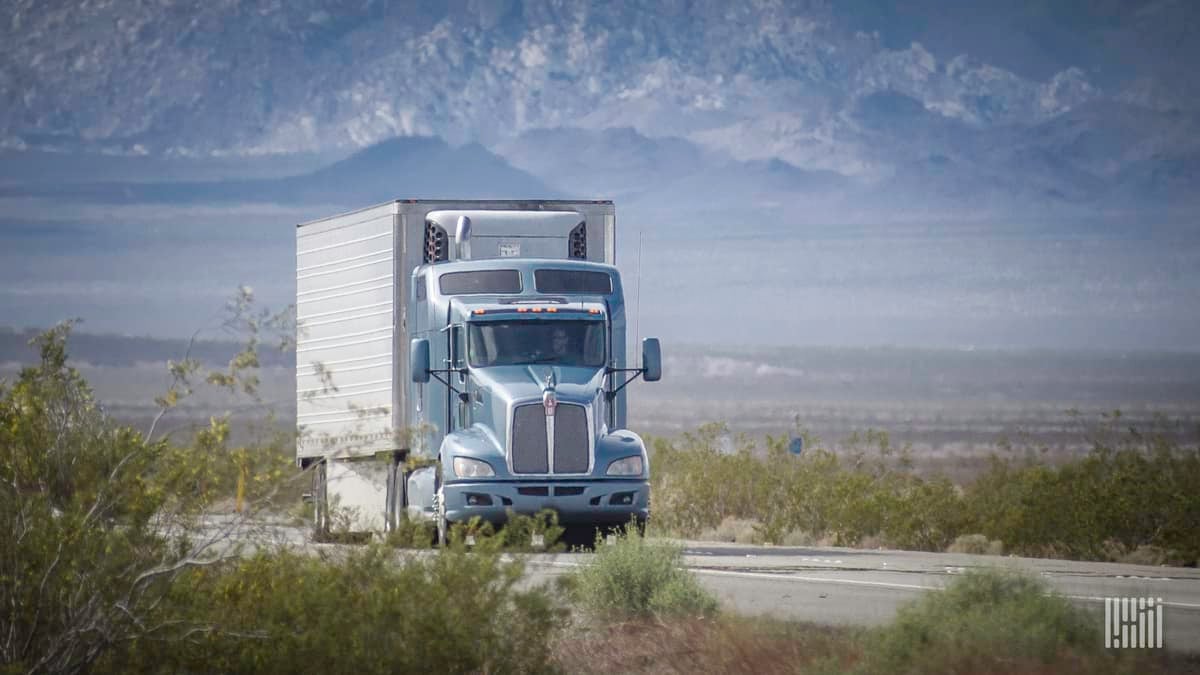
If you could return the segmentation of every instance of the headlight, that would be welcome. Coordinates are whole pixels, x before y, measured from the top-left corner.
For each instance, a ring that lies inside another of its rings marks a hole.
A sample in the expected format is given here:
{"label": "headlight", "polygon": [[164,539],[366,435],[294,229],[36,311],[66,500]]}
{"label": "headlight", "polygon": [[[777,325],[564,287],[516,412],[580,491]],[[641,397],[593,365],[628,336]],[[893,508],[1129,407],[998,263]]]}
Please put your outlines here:
{"label": "headlight", "polygon": [[643,463],[641,455],[636,455],[617,460],[609,464],[607,471],[607,475],[639,476],[643,473]]}
{"label": "headlight", "polygon": [[455,457],[453,461],[453,467],[455,475],[461,478],[471,478],[495,476],[494,471],[490,465],[484,461],[463,457]]}

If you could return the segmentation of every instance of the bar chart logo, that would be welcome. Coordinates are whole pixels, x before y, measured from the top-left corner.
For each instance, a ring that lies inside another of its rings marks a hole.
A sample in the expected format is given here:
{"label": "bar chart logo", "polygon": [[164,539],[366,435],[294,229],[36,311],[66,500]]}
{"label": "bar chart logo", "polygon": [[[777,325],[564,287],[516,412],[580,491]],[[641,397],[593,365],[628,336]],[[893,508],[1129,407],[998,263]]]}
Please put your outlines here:
{"label": "bar chart logo", "polygon": [[1163,602],[1161,598],[1108,597],[1103,599],[1105,605],[1104,614],[1105,648],[1161,648],[1163,644]]}

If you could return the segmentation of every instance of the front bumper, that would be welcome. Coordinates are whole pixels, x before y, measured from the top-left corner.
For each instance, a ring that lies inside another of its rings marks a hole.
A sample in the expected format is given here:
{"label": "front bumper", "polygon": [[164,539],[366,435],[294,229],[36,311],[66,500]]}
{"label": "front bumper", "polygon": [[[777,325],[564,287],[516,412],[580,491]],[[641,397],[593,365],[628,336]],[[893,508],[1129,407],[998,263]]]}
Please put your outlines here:
{"label": "front bumper", "polygon": [[627,480],[546,481],[528,480],[507,482],[489,481],[447,483],[443,487],[447,521],[463,522],[477,516],[486,521],[499,525],[505,523],[509,509],[521,515],[532,515],[544,509],[557,511],[560,525],[603,525],[628,523],[631,517],[643,522],[649,515],[649,482],[643,479]]}

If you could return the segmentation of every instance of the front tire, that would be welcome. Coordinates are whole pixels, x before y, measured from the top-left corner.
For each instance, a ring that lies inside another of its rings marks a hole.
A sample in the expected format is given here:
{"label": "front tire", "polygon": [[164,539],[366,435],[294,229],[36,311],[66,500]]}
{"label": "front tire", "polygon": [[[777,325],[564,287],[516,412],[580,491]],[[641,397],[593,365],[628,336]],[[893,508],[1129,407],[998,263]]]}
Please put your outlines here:
{"label": "front tire", "polygon": [[439,488],[436,496],[437,506],[436,510],[437,538],[437,542],[439,546],[444,548],[448,543],[448,538],[449,526],[446,515],[443,490]]}
{"label": "front tire", "polygon": [[446,516],[446,505],[444,489],[441,477],[441,468],[440,464],[436,467],[435,482],[435,494],[434,498],[435,504],[435,520],[437,528],[437,545],[444,548],[448,544],[449,530],[449,526]]}

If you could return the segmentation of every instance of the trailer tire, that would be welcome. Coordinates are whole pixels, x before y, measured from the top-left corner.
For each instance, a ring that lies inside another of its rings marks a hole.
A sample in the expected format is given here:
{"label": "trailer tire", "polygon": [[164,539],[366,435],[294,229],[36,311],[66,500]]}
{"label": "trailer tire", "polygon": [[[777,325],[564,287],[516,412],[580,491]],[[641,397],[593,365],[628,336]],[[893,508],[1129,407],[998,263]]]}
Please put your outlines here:
{"label": "trailer tire", "polygon": [[397,530],[401,522],[407,518],[407,485],[408,473],[406,469],[406,465],[403,461],[393,460],[388,473],[386,516],[385,524],[388,531],[393,532]]}
{"label": "trailer tire", "polygon": [[323,460],[316,463],[313,468],[312,484],[313,504],[313,538],[320,541],[328,537],[330,529],[330,523],[327,481],[327,463]]}

